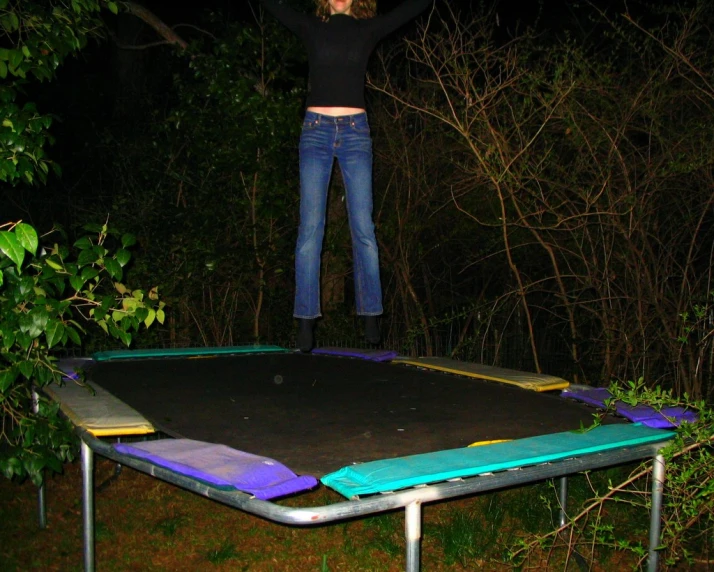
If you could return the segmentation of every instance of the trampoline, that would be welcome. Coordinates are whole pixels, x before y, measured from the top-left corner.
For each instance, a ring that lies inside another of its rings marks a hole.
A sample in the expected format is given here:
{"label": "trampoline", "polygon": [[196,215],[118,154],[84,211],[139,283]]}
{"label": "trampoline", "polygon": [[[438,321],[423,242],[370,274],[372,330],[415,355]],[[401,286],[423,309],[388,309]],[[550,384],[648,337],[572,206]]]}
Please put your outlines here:
{"label": "trampoline", "polygon": [[[405,509],[406,570],[420,570],[421,504],[556,477],[560,478],[561,525],[566,522],[567,474],[649,458],[654,462],[649,568],[656,569],[660,511],[664,478],[664,461],[659,452],[674,434],[608,415],[596,430],[579,431],[593,423],[593,407],[561,396],[553,387],[567,388],[568,382],[555,378],[441,359],[405,359],[391,352],[325,349],[305,355],[273,346],[246,347],[100,353],[87,360],[66,360],[60,364],[69,377],[65,384],[46,389],[76,427],[82,446],[85,570],[94,570],[93,459],[95,453],[243,511],[289,525],[315,525],[401,508]],[[346,498],[334,504],[300,509],[282,505],[274,499],[316,488],[319,480]],[[168,438],[114,443],[113,438],[153,434]],[[92,391],[71,380],[80,369]],[[45,501],[41,493],[41,520]]]}

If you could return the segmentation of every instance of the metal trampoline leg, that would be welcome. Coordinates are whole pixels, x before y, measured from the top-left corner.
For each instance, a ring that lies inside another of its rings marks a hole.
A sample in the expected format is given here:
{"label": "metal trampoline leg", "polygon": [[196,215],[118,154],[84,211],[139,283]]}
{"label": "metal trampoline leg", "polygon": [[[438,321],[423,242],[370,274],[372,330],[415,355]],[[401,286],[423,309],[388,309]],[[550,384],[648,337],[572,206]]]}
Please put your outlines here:
{"label": "metal trampoline leg", "polygon": [[563,527],[567,521],[567,516],[566,511],[568,495],[568,481],[567,476],[559,478],[559,493],[558,495],[560,507],[559,514],[559,521],[558,523],[559,527]]}
{"label": "metal trampoline leg", "polygon": [[649,548],[647,572],[656,572],[658,568],[658,554],[656,550],[660,543],[661,525],[661,512],[663,497],[665,474],[665,461],[662,454],[657,454],[653,460],[652,487],[652,495],[650,521]]}
{"label": "metal trampoline leg", "polygon": [[93,572],[95,568],[94,524],[94,458],[93,451],[83,440],[81,443],[81,456],[83,483],[83,529],[84,551],[84,570],[87,572]]}
{"label": "metal trampoline leg", "polygon": [[46,508],[46,489],[44,483],[38,487],[38,523],[40,529],[44,529],[47,527]]}
{"label": "metal trampoline leg", "polygon": [[[38,487],[38,523],[40,529],[44,529],[47,527],[46,508],[46,488],[44,482]],[[32,388],[32,408],[34,413],[38,413],[39,409],[39,395],[35,387]]]}
{"label": "metal trampoline leg", "polygon": [[405,506],[405,525],[406,547],[406,565],[405,570],[408,572],[418,572],[420,568],[421,515],[421,501],[415,501]]}

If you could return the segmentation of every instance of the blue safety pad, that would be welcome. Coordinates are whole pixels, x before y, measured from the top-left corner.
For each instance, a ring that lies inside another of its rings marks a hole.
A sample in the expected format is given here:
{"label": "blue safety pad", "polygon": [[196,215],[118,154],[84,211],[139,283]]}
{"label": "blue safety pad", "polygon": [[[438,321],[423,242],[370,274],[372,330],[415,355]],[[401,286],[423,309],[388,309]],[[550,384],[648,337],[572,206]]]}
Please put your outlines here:
{"label": "blue safety pad", "polygon": [[636,424],[615,424],[597,427],[585,432],[566,432],[539,436],[472,448],[460,448],[391,459],[385,459],[346,467],[322,477],[321,482],[348,498],[377,493],[386,492],[458,478],[465,478],[482,474],[556,461],[579,456],[650,443],[664,442],[673,438],[675,433],[651,428]]}
{"label": "blue safety pad", "polygon": [[123,359],[160,358],[189,357],[210,357],[216,355],[253,354],[254,353],[288,353],[286,349],[278,346],[258,345],[253,346],[221,347],[168,348],[147,349],[137,350],[120,350],[97,352],[91,355],[95,361],[105,361]]}

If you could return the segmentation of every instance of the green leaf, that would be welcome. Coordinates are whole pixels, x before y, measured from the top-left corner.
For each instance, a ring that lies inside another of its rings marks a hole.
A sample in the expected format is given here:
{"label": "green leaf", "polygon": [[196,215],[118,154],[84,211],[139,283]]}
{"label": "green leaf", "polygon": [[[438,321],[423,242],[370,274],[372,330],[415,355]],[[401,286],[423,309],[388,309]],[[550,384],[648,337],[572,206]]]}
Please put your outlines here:
{"label": "green leaf", "polygon": [[49,316],[47,311],[43,308],[35,307],[30,315],[32,320],[30,330],[29,328],[29,333],[32,338],[38,338],[46,328],[49,321]]}
{"label": "green leaf", "polygon": [[130,333],[121,330],[117,332],[118,339],[119,338],[127,347],[130,346],[132,337]]}
{"label": "green leaf", "polygon": [[10,457],[9,459],[2,461],[2,465],[0,465],[3,473],[7,478],[11,478],[16,475],[22,475],[22,465],[20,461],[17,457]]}
{"label": "green leaf", "polygon": [[45,332],[46,339],[48,348],[51,348],[61,341],[63,337],[65,328],[61,322],[57,320],[49,320],[46,327]]}
{"label": "green leaf", "polygon": [[117,279],[121,279],[122,275],[122,270],[120,264],[115,259],[111,258],[107,258],[104,262],[107,271],[111,277]]}
{"label": "green leaf", "polygon": [[87,231],[91,233],[101,233],[102,231],[102,225],[95,222],[90,222],[83,226],[82,228]]}
{"label": "green leaf", "polygon": [[24,259],[25,254],[24,250],[18,241],[14,233],[5,231],[0,231],[0,251],[13,261],[19,270]]}
{"label": "green leaf", "polygon": [[0,393],[4,393],[13,383],[17,377],[18,371],[14,368],[8,368],[10,369],[0,370]]}
{"label": "green leaf", "polygon": [[35,373],[35,380],[40,386],[44,386],[54,381],[54,374],[48,367],[44,366],[36,368]]}
{"label": "green leaf", "polygon": [[94,263],[98,258],[98,254],[91,249],[82,250],[79,255],[77,259],[78,264],[82,266],[88,265]]}
{"label": "green leaf", "polygon": [[153,308],[149,308],[148,310],[148,314],[144,320],[144,323],[147,328],[151,326],[151,325],[154,321],[156,317],[156,312]]}
{"label": "green leaf", "polygon": [[10,50],[9,64],[11,69],[17,70],[18,66],[24,61],[24,57],[21,51],[16,49]]}
{"label": "green leaf", "polygon": [[15,341],[16,337],[15,332],[11,330],[7,330],[0,333],[2,334],[2,344],[5,350],[9,350],[13,345]]}
{"label": "green leaf", "polygon": [[82,269],[81,276],[82,280],[86,281],[94,278],[99,275],[99,271],[95,268],[91,267],[86,267]]}
{"label": "green leaf", "polygon": [[0,22],[7,32],[13,32],[17,30],[19,26],[19,20],[17,16],[14,12],[10,12],[0,20]]}
{"label": "green leaf", "polygon": [[74,290],[78,292],[81,291],[82,287],[84,286],[85,282],[80,276],[71,276],[69,280],[70,284]]}
{"label": "green leaf", "polygon": [[65,331],[68,337],[73,343],[77,345],[81,345],[81,339],[75,328],[65,327]]}
{"label": "green leaf", "polygon": [[63,269],[62,265],[56,262],[50,258],[46,258],[48,259],[45,259],[45,263],[51,268],[58,271]]}
{"label": "green leaf", "polygon": [[22,331],[16,333],[16,340],[22,350],[25,351],[27,350],[32,342],[32,339],[26,332]]}
{"label": "green leaf", "polygon": [[116,3],[111,1],[107,2],[107,4],[108,7],[111,12],[116,15],[118,14],[118,7]]}
{"label": "green leaf", "polygon": [[134,235],[126,233],[121,238],[121,240],[123,248],[127,248],[136,244],[136,239]]}
{"label": "green leaf", "polygon": [[8,71],[7,65],[4,61],[0,60],[0,79],[6,79]]}
{"label": "green leaf", "polygon": [[149,309],[144,307],[137,307],[135,310],[133,315],[134,319],[134,329],[138,330],[140,323],[144,321],[148,318],[149,314]]}
{"label": "green leaf", "polygon": [[35,362],[27,360],[23,360],[17,364],[18,367],[21,374],[25,376],[27,379],[31,379],[35,368]]}
{"label": "green leaf", "polygon": [[131,254],[127,250],[123,249],[119,249],[116,254],[116,259],[122,268],[128,263],[131,258]]}
{"label": "green leaf", "polygon": [[107,321],[103,319],[101,320],[97,320],[97,323],[101,328],[104,332],[108,334],[108,327],[106,322]]}
{"label": "green leaf", "polygon": [[14,231],[20,245],[26,250],[33,255],[35,255],[38,247],[38,238],[36,230],[31,226],[24,223],[20,223],[15,227]]}
{"label": "green leaf", "polygon": [[74,247],[81,249],[85,249],[90,248],[94,245],[93,244],[89,238],[90,237],[84,236],[79,239],[74,243]]}

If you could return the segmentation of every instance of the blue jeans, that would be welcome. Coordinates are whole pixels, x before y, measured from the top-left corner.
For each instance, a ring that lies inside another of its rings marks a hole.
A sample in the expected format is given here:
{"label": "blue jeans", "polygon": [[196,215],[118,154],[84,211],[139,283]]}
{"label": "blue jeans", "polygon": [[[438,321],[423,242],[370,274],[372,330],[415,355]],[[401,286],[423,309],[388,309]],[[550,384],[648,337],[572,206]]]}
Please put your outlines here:
{"label": "blue jeans", "polygon": [[332,117],[308,111],[305,116],[299,147],[300,161],[300,222],[295,255],[296,285],[294,317],[299,318],[315,318],[320,316],[320,269],[329,182],[335,157],[340,167],[346,190],[346,203],[352,242],[357,315],[380,315],[383,311],[377,245],[372,218],[372,145],[366,113],[347,116]]}

